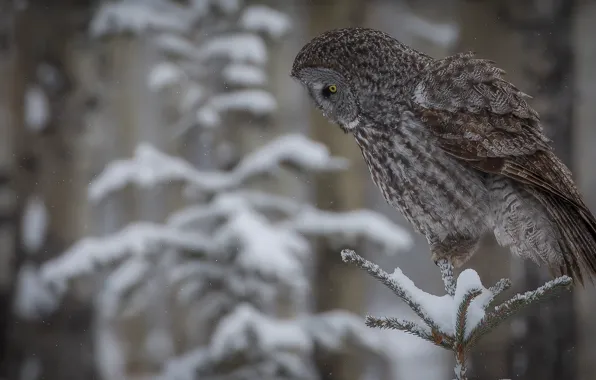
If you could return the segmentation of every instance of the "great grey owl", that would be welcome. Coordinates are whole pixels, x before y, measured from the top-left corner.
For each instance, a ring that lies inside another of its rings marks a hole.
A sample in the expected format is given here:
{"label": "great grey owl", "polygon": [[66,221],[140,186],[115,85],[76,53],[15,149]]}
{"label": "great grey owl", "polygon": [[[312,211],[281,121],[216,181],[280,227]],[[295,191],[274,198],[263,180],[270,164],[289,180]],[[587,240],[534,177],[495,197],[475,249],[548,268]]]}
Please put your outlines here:
{"label": "great grey owl", "polygon": [[315,104],[331,122],[338,124],[344,132],[353,134],[369,169],[373,180],[389,203],[403,214],[416,230],[427,238],[435,262],[443,258],[449,259],[458,268],[473,255],[483,234],[492,231],[500,245],[508,247],[514,253],[548,266],[553,275],[568,274],[581,284],[585,276],[592,278],[596,273],[596,220],[584,203],[567,168],[554,154],[549,140],[543,133],[538,114],[525,101],[528,96],[504,79],[504,71],[496,67],[492,61],[475,58],[472,53],[459,54],[442,59],[434,59],[405,45],[383,32],[364,28],[345,28],[326,32],[306,44],[296,57],[290,74],[305,86]]}

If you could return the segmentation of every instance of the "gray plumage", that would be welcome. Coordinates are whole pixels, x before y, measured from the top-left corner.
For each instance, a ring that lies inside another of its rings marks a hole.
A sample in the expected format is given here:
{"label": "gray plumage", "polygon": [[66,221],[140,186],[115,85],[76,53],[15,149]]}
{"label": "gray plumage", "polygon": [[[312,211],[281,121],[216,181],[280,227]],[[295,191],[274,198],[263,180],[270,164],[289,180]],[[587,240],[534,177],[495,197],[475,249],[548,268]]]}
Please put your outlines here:
{"label": "gray plumage", "polygon": [[543,133],[538,114],[526,102],[526,95],[504,79],[504,71],[496,67],[492,61],[475,58],[471,53],[459,54],[438,60],[412,49],[379,30],[348,28],[326,32],[304,46],[295,59],[291,74],[305,86],[314,102],[327,118],[355,137],[375,183],[387,201],[404,215],[417,231],[426,236],[434,259],[449,258],[457,268],[473,255],[483,234],[492,230],[499,244],[509,248],[514,253],[548,266],[554,275],[568,274],[581,283],[584,277],[596,275],[596,221],[584,203],[565,166],[554,154],[549,141]]}

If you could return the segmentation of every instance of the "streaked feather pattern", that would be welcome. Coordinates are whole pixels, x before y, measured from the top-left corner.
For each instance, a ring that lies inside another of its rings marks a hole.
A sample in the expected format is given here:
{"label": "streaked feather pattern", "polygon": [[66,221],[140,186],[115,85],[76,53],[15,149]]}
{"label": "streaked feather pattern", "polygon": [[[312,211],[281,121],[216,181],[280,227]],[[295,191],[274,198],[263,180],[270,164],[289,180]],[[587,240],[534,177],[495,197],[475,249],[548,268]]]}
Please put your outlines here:
{"label": "streaked feather pattern", "polygon": [[[374,181],[388,202],[403,214],[416,230],[426,236],[435,260],[446,256],[459,266],[475,253],[481,235],[492,230],[499,243],[510,248],[512,252],[548,266],[554,274],[569,274],[579,282],[596,276],[596,220],[584,203],[568,169],[552,151],[551,141],[544,135],[538,113],[526,102],[529,97],[504,78],[505,72],[492,61],[477,58],[471,53],[458,54],[438,60],[412,49],[383,32],[362,28],[345,28],[326,32],[306,44],[296,56],[291,74],[306,85],[318,106],[327,111],[328,119],[355,136]],[[326,85],[320,78],[331,78],[345,95],[331,100],[318,96],[316,89]]]}
{"label": "streaked feather pattern", "polygon": [[[551,247],[542,252],[533,249],[538,259],[546,252],[559,252],[559,256],[547,257],[546,263],[558,274],[569,274],[581,282],[586,274],[593,276],[596,272],[596,220],[585,204],[571,177],[571,173],[552,151],[548,139],[543,135],[538,115],[524,99],[525,95],[503,79],[503,71],[495,67],[491,61],[475,59],[472,54],[461,54],[442,60],[434,61],[415,89],[415,112],[430,130],[437,143],[444,151],[471,166],[486,173],[506,176],[514,181],[519,193],[526,192],[538,201],[556,229],[553,233],[560,239],[561,247]],[[527,234],[507,244],[520,253],[524,251],[522,240],[526,242],[536,240]]]}

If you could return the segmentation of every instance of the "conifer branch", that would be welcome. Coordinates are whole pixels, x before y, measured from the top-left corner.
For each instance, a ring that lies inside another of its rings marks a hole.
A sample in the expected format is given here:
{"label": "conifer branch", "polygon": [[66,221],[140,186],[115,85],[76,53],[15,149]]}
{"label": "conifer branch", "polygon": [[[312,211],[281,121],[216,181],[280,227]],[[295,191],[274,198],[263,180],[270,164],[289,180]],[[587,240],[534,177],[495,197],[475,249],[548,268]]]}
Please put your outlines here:
{"label": "conifer branch", "polygon": [[[456,282],[454,277],[452,264],[445,259],[437,262],[445,288],[451,302],[446,302],[445,297],[439,297],[428,294],[417,288],[398,268],[392,276],[379,267],[350,250],[343,250],[342,255],[343,262],[354,263],[380,281],[407,304],[421,319],[425,325],[392,317],[366,317],[366,325],[370,327],[399,330],[412,334],[443,348],[453,351],[456,359],[455,374],[457,380],[467,380],[466,356],[477,341],[511,316],[528,306],[532,305],[572,285],[572,279],[566,275],[550,281],[536,290],[517,295],[490,310],[490,305],[498,295],[510,288],[511,282],[507,279],[502,279],[487,290],[482,284],[476,272],[469,269],[461,273]],[[452,309],[439,312],[433,309],[439,304]]]}
{"label": "conifer branch", "polygon": [[428,315],[427,311],[424,311],[419,303],[415,302],[411,294],[402,286],[391,277],[388,273],[384,271],[377,265],[361,257],[351,250],[342,250],[342,258],[345,263],[353,263],[365,270],[372,276],[381,282],[406,303],[431,329],[440,331],[441,329]]}

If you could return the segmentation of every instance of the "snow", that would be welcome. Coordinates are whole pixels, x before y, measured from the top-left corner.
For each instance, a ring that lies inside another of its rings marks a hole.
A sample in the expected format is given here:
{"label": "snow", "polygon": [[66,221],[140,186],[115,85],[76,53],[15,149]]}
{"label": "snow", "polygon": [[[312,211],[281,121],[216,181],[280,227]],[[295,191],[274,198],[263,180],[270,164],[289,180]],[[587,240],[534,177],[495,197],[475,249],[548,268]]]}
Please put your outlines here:
{"label": "snow", "polygon": [[467,311],[464,337],[467,338],[469,334],[481,321],[485,314],[485,310],[492,298],[493,294],[483,286],[477,273],[471,269],[467,269],[458,276],[456,289],[454,298],[448,295],[440,296],[432,295],[420,289],[397,267],[391,277],[416,304],[420,305],[421,310],[440,328],[443,333],[451,336],[455,336],[457,321],[457,314],[465,295],[474,290],[479,290],[483,293],[473,299]]}
{"label": "snow", "polygon": [[328,149],[324,144],[311,140],[304,136],[299,134],[289,134],[276,138],[261,148],[247,156],[236,169],[240,173],[245,173],[242,177],[248,177],[249,173],[266,172],[271,172],[278,168],[281,162],[288,162],[293,164],[304,170],[310,171],[329,170],[337,170],[347,168],[347,160],[339,158],[331,157]]}
{"label": "snow", "polygon": [[36,196],[34,196],[27,200],[23,214],[21,230],[24,249],[29,253],[35,253],[42,247],[46,237],[48,222],[48,213],[43,200]]}
{"label": "snow", "polygon": [[100,308],[102,315],[107,318],[112,318],[116,316],[119,310],[121,299],[126,292],[143,280],[150,269],[150,263],[142,258],[136,257],[131,257],[118,266],[107,278],[104,282],[100,300]]}
{"label": "snow", "polygon": [[160,91],[175,84],[180,82],[184,78],[186,77],[185,73],[175,64],[168,62],[163,62],[154,66],[151,70],[149,74],[148,83],[150,89],[154,91]]}
{"label": "snow", "polygon": [[213,96],[209,101],[209,106],[211,107],[219,113],[236,111],[237,112],[242,111],[249,112],[258,116],[264,116],[273,113],[277,108],[277,103],[274,97],[268,91],[257,89],[248,89],[244,90],[223,93]]}
{"label": "snow", "polygon": [[220,115],[225,113],[234,112],[249,112],[256,116],[266,116],[271,114],[277,109],[277,103],[275,99],[269,92],[258,89],[247,89],[222,93],[211,97],[197,112],[197,119],[200,124],[205,127],[213,127],[221,124],[222,119]]}
{"label": "snow", "polygon": [[420,289],[402,272],[400,268],[396,268],[391,275],[391,279],[396,283],[413,302],[419,305],[422,311],[430,320],[434,321],[444,334],[451,335],[455,334],[454,314],[457,310],[457,305],[453,303],[453,298],[447,295],[441,296],[432,295]]}
{"label": "snow", "polygon": [[238,190],[236,191],[226,192],[217,194],[210,204],[190,206],[171,214],[168,220],[168,224],[182,228],[187,227],[197,222],[211,222],[217,218],[228,218],[240,208],[251,208],[261,211],[275,211],[290,215],[298,213],[300,209],[308,206],[282,196],[258,191],[248,190]]}
{"label": "snow", "polygon": [[198,281],[188,281],[182,284],[177,293],[176,300],[179,304],[187,305],[196,300],[198,294],[202,287],[201,283]]}
{"label": "snow", "polygon": [[221,123],[221,119],[219,114],[216,110],[209,106],[205,106],[197,110],[196,118],[198,123],[202,126],[206,128],[211,128],[215,127]]}
{"label": "snow", "polygon": [[239,22],[242,27],[248,30],[258,32],[263,32],[274,38],[281,38],[290,29],[291,23],[289,18],[286,14],[264,5],[253,5],[246,8],[240,18]]}
{"label": "snow", "polygon": [[211,0],[213,5],[217,6],[217,7],[225,13],[229,14],[235,12],[239,10],[242,3],[241,0]]}
{"label": "snow", "polygon": [[154,38],[153,42],[161,51],[167,55],[179,56],[194,61],[201,57],[201,53],[194,42],[183,36],[173,33],[164,33]]}
{"label": "snow", "polygon": [[344,212],[330,212],[317,209],[313,207],[306,207],[293,218],[286,222],[297,230],[308,235],[326,236],[337,235],[343,243],[347,244],[351,241],[356,243],[364,236],[371,241],[381,245],[386,253],[397,253],[411,246],[412,240],[409,234],[403,229],[381,214],[366,210],[359,210]]}
{"label": "snow", "polygon": [[330,156],[327,147],[320,143],[315,142],[300,134],[290,134],[275,139],[244,158],[239,165],[229,172],[201,171],[194,168],[187,162],[180,158],[167,155],[147,144],[139,145],[132,160],[117,160],[112,163],[96,178],[91,183],[89,189],[89,196],[91,200],[98,201],[112,192],[119,190],[131,183],[144,187],[151,187],[161,183],[166,183],[174,181],[185,181],[194,188],[208,192],[219,192],[232,189],[240,185],[250,178],[274,172],[284,163],[291,164],[305,170],[315,171],[338,170],[347,167],[347,160]]}
{"label": "snow", "polygon": [[118,333],[107,322],[109,321],[104,319],[100,321],[94,330],[95,334],[94,338],[95,360],[97,369],[102,379],[124,379],[126,371],[126,362],[127,358],[123,348],[123,343]]}
{"label": "snow", "polygon": [[224,58],[230,59],[234,61],[243,61],[254,64],[265,64],[267,60],[267,49],[265,43],[262,38],[257,35],[248,33],[243,33],[239,34],[232,34],[213,38],[209,40],[205,44],[201,49],[201,53],[205,59]]}
{"label": "snow", "polygon": [[[471,269],[464,270],[457,279],[454,296],[447,295],[441,296],[432,295],[420,289],[402,272],[400,268],[396,268],[392,274],[387,274],[375,264],[358,256],[353,250],[342,250],[342,261],[349,263],[355,263],[381,281],[409,305],[412,310],[423,319],[426,325],[423,330],[430,334],[429,328],[437,329],[443,334],[457,339],[456,332],[458,332],[459,322],[458,314],[462,311],[466,312],[463,336],[458,337],[465,339],[478,325],[484,317],[485,311],[494,297],[493,292],[483,286],[477,273]],[[473,293],[476,291],[481,292],[471,302],[467,308],[462,309],[463,302],[467,294]]]}
{"label": "snow", "polygon": [[[298,325],[293,321],[281,321],[262,314],[249,304],[240,304],[234,311],[220,322],[213,335],[210,350],[212,355],[216,357],[223,357],[237,351],[261,350],[267,352],[273,352],[279,350],[296,350],[300,352],[310,352],[312,348],[312,342],[308,334]],[[251,341],[250,337],[254,337],[255,341]]]}
{"label": "snow", "polygon": [[279,278],[281,282],[287,282],[297,287],[305,286],[303,268],[300,258],[306,256],[309,251],[309,243],[305,238],[289,230],[272,225],[264,216],[246,209],[239,209],[228,221],[226,225],[219,229],[214,238],[222,246],[226,246],[233,242],[237,243],[239,254],[236,260],[241,267],[267,276]]}
{"label": "snow", "polygon": [[164,0],[155,0],[151,1],[143,0],[138,0],[134,1],[127,1],[104,3],[96,12],[91,24],[90,30],[93,37],[99,37],[110,34],[118,34],[129,32],[137,34],[141,34],[149,30],[183,32],[188,30],[193,20],[197,15],[178,5],[173,2]]}
{"label": "snow", "polygon": [[412,12],[408,12],[406,17],[405,13],[400,18],[400,23],[405,30],[417,36],[425,39],[435,44],[446,47],[450,47],[458,41],[459,33],[459,29],[456,24],[431,22],[418,16]]}
{"label": "snow", "polygon": [[183,179],[190,180],[194,180],[201,175],[187,162],[179,158],[167,155],[159,151],[152,146],[147,144],[140,144],[135,151],[134,159],[130,160],[117,160],[108,165],[106,169],[95,179],[91,183],[89,187],[89,196],[91,200],[96,201],[104,197],[113,191],[118,190],[126,186],[129,182],[133,182],[142,187],[152,187],[162,182],[166,182]]}
{"label": "snow", "polygon": [[199,85],[195,83],[190,82],[189,84],[188,81],[184,90],[184,94],[179,104],[179,109],[181,113],[187,112],[196,107],[203,98],[204,94],[203,88]]}
{"label": "snow", "polygon": [[28,128],[33,131],[38,132],[42,131],[47,125],[49,121],[51,112],[50,111],[50,107],[48,99],[43,90],[38,86],[30,86],[25,93],[24,106],[24,113],[25,123]]}
{"label": "snow", "polygon": [[235,85],[248,86],[261,86],[267,83],[267,77],[263,69],[259,67],[251,65],[238,63],[233,63],[228,65],[223,69],[222,74],[225,82]]}
{"label": "snow", "polygon": [[[473,329],[478,326],[485,315],[485,311],[493,297],[493,293],[484,287],[477,272],[471,269],[466,269],[458,276],[455,294],[453,301],[456,308],[463,302],[465,295],[473,291],[481,291],[482,293],[473,299],[468,308],[466,318],[466,323],[464,331],[464,338],[467,338]],[[454,321],[457,317],[457,309],[454,315]]]}
{"label": "snow", "polygon": [[194,380],[197,378],[195,374],[196,369],[200,368],[209,363],[209,353],[207,349],[201,347],[184,354],[183,356],[175,358],[166,363],[163,373],[159,378],[159,380]]}
{"label": "snow", "polygon": [[[165,362],[163,379],[181,380],[219,376],[221,367],[237,353],[248,361],[229,375],[240,378],[273,378],[282,373],[289,378],[315,378],[312,349],[342,350],[353,344],[380,355],[385,337],[365,326],[361,317],[340,310],[316,315],[302,315],[308,283],[305,263],[311,258],[312,248],[307,235],[339,236],[359,240],[369,238],[393,252],[410,243],[407,235],[388,220],[363,210],[335,215],[282,196],[244,189],[252,180],[271,176],[287,168],[297,172],[341,170],[348,168],[348,160],[331,156],[326,146],[299,134],[290,134],[270,141],[247,155],[231,170],[221,171],[197,169],[188,162],[145,143],[139,144],[131,157],[112,162],[91,183],[88,190],[89,200],[98,201],[129,185],[150,188],[180,182],[188,188],[181,193],[197,203],[171,215],[164,224],[137,222],[112,235],[83,239],[58,258],[45,264],[40,271],[43,281],[63,290],[65,282],[74,277],[88,274],[101,266],[109,266],[96,306],[99,316],[104,347],[98,350],[98,357],[115,369],[111,377],[117,377],[128,361],[117,331],[121,319],[151,312],[150,305],[170,305],[177,317],[168,322],[180,323],[186,343],[176,349],[192,350]],[[191,0],[184,2],[165,0],[129,0],[102,6],[93,21],[92,32],[95,36],[117,33],[145,33],[164,61],[150,70],[147,85],[152,91],[169,90],[163,92],[179,111],[175,126],[226,127],[227,115],[238,112],[245,125],[276,112],[277,102],[271,93],[259,88],[267,84],[268,42],[287,33],[291,18],[267,6],[254,5],[238,0]],[[149,320],[140,355],[159,364],[174,354],[171,332],[164,329],[161,319],[159,329]],[[161,291],[156,293],[156,262],[160,257],[174,258],[162,272]],[[292,318],[282,319],[275,315],[280,299],[289,293],[287,309]],[[211,66],[216,66],[222,77],[212,77]],[[207,345],[197,347],[198,340]]]}
{"label": "snow", "polygon": [[[280,319],[265,315],[248,303],[238,304],[234,310],[221,320],[211,338],[211,345],[196,349],[179,358],[170,361],[167,365],[162,379],[194,379],[197,373],[204,367],[223,362],[234,354],[250,352],[249,357],[265,355],[272,356],[289,368],[293,368],[292,372],[301,373],[308,370],[300,357],[306,357],[312,354],[315,346],[333,352],[341,351],[346,345],[353,346],[372,352],[380,353],[388,342],[383,334],[378,331],[367,328],[359,317],[344,311],[332,311],[316,315],[305,315],[292,319]],[[247,367],[256,367],[255,363],[247,363]],[[253,375],[246,378],[258,378]],[[311,374],[305,378],[313,378]]]}
{"label": "snow", "polygon": [[209,252],[214,250],[210,240],[205,236],[197,232],[182,231],[170,227],[148,222],[137,222],[129,225],[114,235],[99,238],[93,237],[82,239],[57,258],[46,263],[41,269],[42,278],[49,283],[53,283],[64,286],[64,282],[73,277],[92,272],[96,266],[110,264],[129,255],[143,255],[156,252],[165,247],[170,247],[201,252]]}
{"label": "snow", "polygon": [[53,312],[59,305],[59,300],[46,286],[34,265],[26,263],[19,270],[16,286],[16,292],[14,306],[15,313],[24,319],[34,319],[42,317],[47,314]]}

